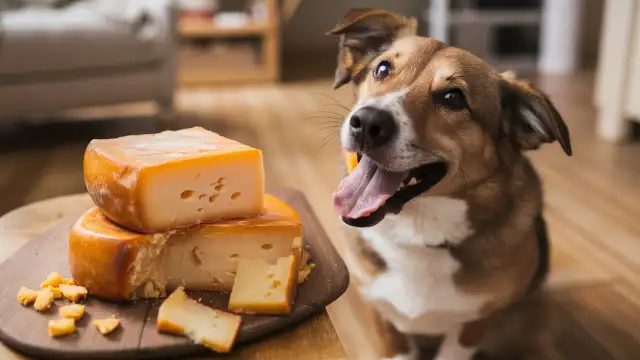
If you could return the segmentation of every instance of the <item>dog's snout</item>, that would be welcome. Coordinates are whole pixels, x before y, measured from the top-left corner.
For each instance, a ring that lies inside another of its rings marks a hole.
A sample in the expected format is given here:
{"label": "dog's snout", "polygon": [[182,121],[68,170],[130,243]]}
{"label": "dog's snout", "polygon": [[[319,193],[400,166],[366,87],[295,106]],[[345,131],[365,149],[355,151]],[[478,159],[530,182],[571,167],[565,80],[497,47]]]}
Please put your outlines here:
{"label": "dog's snout", "polygon": [[361,149],[368,148],[375,148],[388,143],[396,132],[396,124],[392,114],[385,110],[373,107],[363,107],[356,111],[349,120],[350,130],[353,137],[357,144]]}

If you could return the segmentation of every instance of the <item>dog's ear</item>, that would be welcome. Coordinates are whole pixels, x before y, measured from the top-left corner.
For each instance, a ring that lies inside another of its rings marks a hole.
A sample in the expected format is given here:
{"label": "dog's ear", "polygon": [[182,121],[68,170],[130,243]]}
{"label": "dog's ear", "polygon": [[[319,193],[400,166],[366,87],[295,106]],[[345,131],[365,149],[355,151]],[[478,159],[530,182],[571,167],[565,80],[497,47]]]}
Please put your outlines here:
{"label": "dog's ear", "polygon": [[370,9],[350,9],[342,20],[331,30],[326,35],[340,35],[338,62],[333,87],[338,88],[352,80],[356,80],[362,72],[374,58],[396,39],[404,36],[417,34],[417,22],[415,18],[409,18],[386,10]]}
{"label": "dog's ear", "polygon": [[503,129],[515,142],[523,150],[530,150],[539,148],[542,143],[549,143],[558,141],[567,155],[572,156],[571,142],[568,128],[554,105],[547,96],[533,86],[530,82],[517,79],[515,73],[511,72],[501,73],[502,79],[502,106],[507,115],[503,119]]}

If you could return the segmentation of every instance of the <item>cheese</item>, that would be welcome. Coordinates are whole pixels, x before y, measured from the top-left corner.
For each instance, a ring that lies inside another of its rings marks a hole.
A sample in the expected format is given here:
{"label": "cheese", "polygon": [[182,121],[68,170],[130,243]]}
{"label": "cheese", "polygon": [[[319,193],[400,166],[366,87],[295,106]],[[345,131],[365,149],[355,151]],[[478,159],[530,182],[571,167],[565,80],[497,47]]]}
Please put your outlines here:
{"label": "cheese", "polygon": [[351,173],[356,166],[357,166],[358,162],[357,154],[352,152],[344,152],[343,150],[343,155],[347,169],[348,173]]}
{"label": "cheese", "polygon": [[87,296],[88,291],[85,287],[74,285],[68,285],[60,284],[59,288],[63,296],[69,300],[69,301],[76,302],[83,298]]}
{"label": "cheese", "polygon": [[45,289],[53,293],[54,297],[54,299],[58,299],[62,297],[62,293],[60,289],[56,287],[49,286]]}
{"label": "cheese", "polygon": [[59,310],[59,313],[62,318],[66,318],[71,319],[78,320],[82,318],[84,314],[85,309],[84,305],[78,304],[72,304],[61,307]]}
{"label": "cheese", "polygon": [[42,288],[53,287],[58,287],[58,285],[62,283],[63,279],[61,275],[57,272],[53,272],[48,275],[48,276],[45,281],[41,283],[40,287]]}
{"label": "cheese", "polygon": [[203,345],[218,352],[229,352],[232,348],[242,323],[242,317],[205,306],[188,297],[183,288],[179,287],[163,302],[159,309],[157,320],[158,331],[187,336],[196,343]]}
{"label": "cheese", "polygon": [[274,264],[278,258],[288,256],[292,251],[300,257],[302,246],[302,227],[298,215],[289,205],[273,196],[264,195],[264,212],[256,218],[221,221],[217,223],[152,234],[135,233],[119,227],[105,217],[101,211],[95,207],[86,212],[74,225],[69,238],[69,262],[73,278],[81,285],[85,286],[93,296],[114,300],[124,300],[138,298],[150,298],[166,296],[167,292],[180,286],[190,289],[232,291],[238,261],[244,258],[262,258]]}
{"label": "cheese", "polygon": [[121,322],[120,319],[116,318],[107,318],[103,319],[99,319],[94,321],[93,324],[102,335],[106,335],[112,332],[117,328],[119,327]]}
{"label": "cheese", "polygon": [[25,287],[24,286],[19,289],[17,296],[18,301],[23,305],[28,305],[34,302],[36,299],[38,295],[38,291],[33,290]]}
{"label": "cheese", "polygon": [[54,294],[50,291],[48,289],[44,289],[39,291],[38,292],[38,293],[34,303],[34,308],[38,311],[42,312],[48,310],[51,306],[54,300]]}
{"label": "cheese", "polygon": [[49,336],[53,337],[67,335],[75,332],[76,330],[75,321],[72,319],[63,318],[61,319],[53,320],[49,320],[48,325],[48,330]]}
{"label": "cheese", "polygon": [[279,258],[275,264],[271,264],[263,259],[244,259],[239,262],[236,279],[230,297],[228,308],[233,312],[251,314],[287,314],[291,311],[296,291],[298,276],[298,264],[299,260],[295,255]]}
{"label": "cheese", "polygon": [[84,164],[84,174],[86,186],[95,204],[114,222],[133,231],[151,233],[224,219],[256,217],[262,210],[264,187],[264,171],[261,151],[198,127],[175,131],[167,131],[155,134],[134,135],[111,139],[91,141],[85,151]]}

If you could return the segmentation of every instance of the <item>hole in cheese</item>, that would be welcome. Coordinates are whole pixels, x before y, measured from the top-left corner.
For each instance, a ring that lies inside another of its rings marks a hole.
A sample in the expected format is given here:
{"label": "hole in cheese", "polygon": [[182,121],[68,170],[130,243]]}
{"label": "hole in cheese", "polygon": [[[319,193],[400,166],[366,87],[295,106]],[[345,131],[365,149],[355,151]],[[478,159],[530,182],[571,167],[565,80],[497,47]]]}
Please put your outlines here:
{"label": "hole in cheese", "polygon": [[267,250],[271,250],[273,247],[273,245],[269,243],[265,244],[264,243],[261,247],[262,249]]}
{"label": "hole in cheese", "polygon": [[239,192],[235,192],[231,195],[231,199],[234,200],[238,199],[240,197],[241,193]]}
{"label": "hole in cheese", "polygon": [[204,211],[204,209],[203,208],[199,208],[198,207],[197,212],[199,212],[199,213]]}
{"label": "hole in cheese", "polygon": [[231,254],[230,257],[232,259],[237,259],[239,256],[239,254],[235,253],[233,254]]}
{"label": "hole in cheese", "polygon": [[202,262],[197,253],[198,251],[198,247],[194,247],[191,252],[191,257],[193,261],[196,265],[202,265]]}
{"label": "hole in cheese", "polygon": [[180,195],[183,200],[185,200],[191,198],[193,196],[194,192],[193,190],[184,190]]}
{"label": "hole in cheese", "polygon": [[211,203],[215,201],[218,196],[218,194],[214,194],[209,197],[209,202]]}
{"label": "hole in cheese", "polygon": [[222,184],[219,184],[215,185],[214,189],[217,191],[221,191],[223,189],[224,185]]}
{"label": "hole in cheese", "polygon": [[202,194],[200,195],[199,195],[198,199],[201,200],[205,199],[207,196],[207,194]]}

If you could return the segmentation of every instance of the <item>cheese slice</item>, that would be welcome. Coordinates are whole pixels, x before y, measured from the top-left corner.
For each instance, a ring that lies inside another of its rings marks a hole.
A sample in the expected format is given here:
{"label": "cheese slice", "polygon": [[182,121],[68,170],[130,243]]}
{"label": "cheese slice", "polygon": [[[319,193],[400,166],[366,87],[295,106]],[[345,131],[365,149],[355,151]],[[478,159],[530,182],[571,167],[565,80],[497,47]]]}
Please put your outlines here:
{"label": "cheese slice", "polygon": [[159,309],[157,320],[158,331],[187,336],[196,343],[203,345],[218,352],[229,352],[232,348],[242,323],[242,317],[208,307],[188,297],[183,288],[179,287],[163,302]]}
{"label": "cheese slice", "polygon": [[228,307],[231,312],[250,314],[287,314],[291,311],[296,291],[299,268],[298,264],[299,260],[295,255],[279,258],[275,264],[271,264],[263,259],[243,259],[239,263],[235,282],[230,297]]}
{"label": "cheese slice", "polygon": [[198,127],[174,131],[167,131],[154,134],[134,135],[117,138],[91,141],[85,151],[84,164],[84,174],[86,186],[95,204],[114,222],[133,231],[151,233],[224,219],[256,217],[262,211],[264,184],[262,152],[256,149]]}
{"label": "cheese slice", "polygon": [[299,216],[288,204],[273,196],[264,195],[264,212],[256,218],[229,220],[216,223],[153,234],[143,234],[132,232],[118,226],[106,218],[98,208],[94,207],[84,214],[73,227],[69,239],[69,263],[74,280],[95,296],[115,300],[162,297],[169,291],[180,286],[190,289],[231,291],[239,260],[246,258],[261,258],[271,263],[293,252],[301,258],[302,246],[302,228]]}

